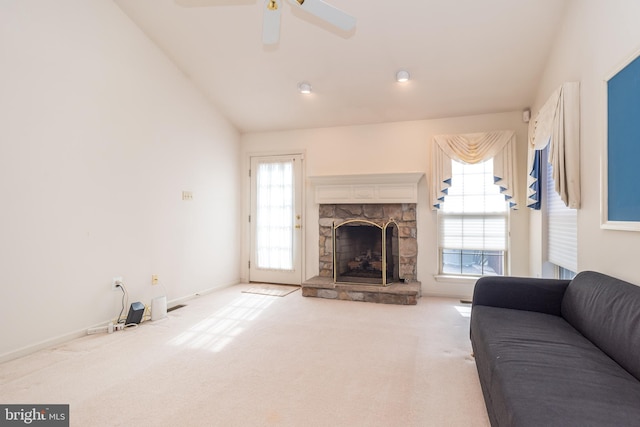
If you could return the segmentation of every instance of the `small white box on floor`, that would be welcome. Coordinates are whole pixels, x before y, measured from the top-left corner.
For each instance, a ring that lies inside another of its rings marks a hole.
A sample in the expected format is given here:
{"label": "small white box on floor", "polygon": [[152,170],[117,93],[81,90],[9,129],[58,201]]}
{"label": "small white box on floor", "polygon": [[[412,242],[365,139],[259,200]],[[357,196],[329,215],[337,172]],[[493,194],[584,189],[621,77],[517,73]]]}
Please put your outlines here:
{"label": "small white box on floor", "polygon": [[167,313],[167,301],[166,296],[160,296],[152,299],[151,304],[151,321],[159,320],[166,317]]}

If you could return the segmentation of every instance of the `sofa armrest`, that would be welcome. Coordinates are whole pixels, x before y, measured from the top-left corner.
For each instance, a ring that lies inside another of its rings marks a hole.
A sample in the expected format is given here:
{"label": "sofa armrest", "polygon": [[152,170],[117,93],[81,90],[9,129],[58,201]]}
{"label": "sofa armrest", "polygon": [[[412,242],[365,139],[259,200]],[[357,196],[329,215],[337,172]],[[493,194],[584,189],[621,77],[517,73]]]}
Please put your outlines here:
{"label": "sofa armrest", "polygon": [[475,285],[472,304],[496,307],[538,312],[560,316],[562,299],[570,280],[493,276],[487,276],[479,279]]}

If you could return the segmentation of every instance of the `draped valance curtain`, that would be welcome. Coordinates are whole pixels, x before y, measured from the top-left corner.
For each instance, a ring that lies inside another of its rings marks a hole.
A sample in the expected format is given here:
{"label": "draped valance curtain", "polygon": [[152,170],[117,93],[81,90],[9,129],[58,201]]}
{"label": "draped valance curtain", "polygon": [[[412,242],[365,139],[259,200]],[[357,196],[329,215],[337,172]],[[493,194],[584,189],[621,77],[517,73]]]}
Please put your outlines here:
{"label": "draped valance curtain", "polygon": [[529,125],[528,164],[528,185],[527,206],[534,208],[539,208],[539,189],[540,185],[538,178],[545,175],[541,170],[540,153],[549,144],[549,162],[552,166],[556,191],[565,205],[570,208],[575,209],[580,208],[579,127],[579,82],[569,82],[556,89]]}
{"label": "draped valance curtain", "polygon": [[501,187],[501,192],[509,202],[511,207],[515,209],[517,205],[516,164],[516,139],[514,131],[495,131],[491,132],[454,135],[440,135],[434,136],[432,159],[431,202],[433,209],[439,209],[451,184],[451,160],[467,164],[474,164],[493,158],[494,172],[494,182]]}

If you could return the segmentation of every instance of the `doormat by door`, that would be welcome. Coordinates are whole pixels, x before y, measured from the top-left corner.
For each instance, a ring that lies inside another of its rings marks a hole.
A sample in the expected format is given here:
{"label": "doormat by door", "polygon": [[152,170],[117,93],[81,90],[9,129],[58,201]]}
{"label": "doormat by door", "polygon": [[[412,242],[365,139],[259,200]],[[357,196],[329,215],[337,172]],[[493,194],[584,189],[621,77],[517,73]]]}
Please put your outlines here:
{"label": "doormat by door", "polygon": [[248,293],[264,295],[273,296],[283,297],[287,295],[300,289],[300,287],[298,286],[274,285],[270,284],[256,284],[250,288],[242,291],[242,293]]}

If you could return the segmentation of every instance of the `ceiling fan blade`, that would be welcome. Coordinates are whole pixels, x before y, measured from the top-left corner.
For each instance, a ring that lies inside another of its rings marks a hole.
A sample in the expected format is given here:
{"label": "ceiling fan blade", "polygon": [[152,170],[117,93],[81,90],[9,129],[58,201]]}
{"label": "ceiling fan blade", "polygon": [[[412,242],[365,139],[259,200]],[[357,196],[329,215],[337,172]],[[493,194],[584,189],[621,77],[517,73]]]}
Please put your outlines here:
{"label": "ceiling fan blade", "polygon": [[356,24],[356,18],[321,0],[289,0],[290,3],[335,26],[346,31],[352,30]]}
{"label": "ceiling fan blade", "polygon": [[221,6],[246,5],[251,4],[255,4],[255,0],[173,0],[178,6],[188,8],[204,7]]}
{"label": "ceiling fan blade", "polygon": [[[280,28],[281,6],[277,2],[272,2],[272,0],[265,0],[264,14],[263,19],[263,43],[269,45],[278,43],[279,39]],[[276,4],[276,8],[269,7],[269,5],[274,3]]]}

